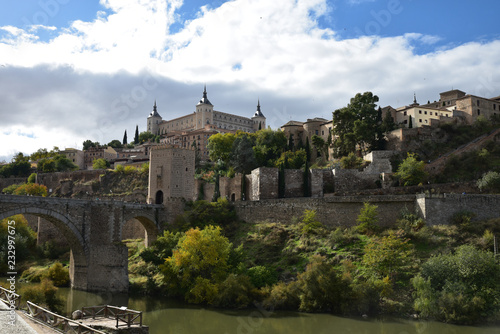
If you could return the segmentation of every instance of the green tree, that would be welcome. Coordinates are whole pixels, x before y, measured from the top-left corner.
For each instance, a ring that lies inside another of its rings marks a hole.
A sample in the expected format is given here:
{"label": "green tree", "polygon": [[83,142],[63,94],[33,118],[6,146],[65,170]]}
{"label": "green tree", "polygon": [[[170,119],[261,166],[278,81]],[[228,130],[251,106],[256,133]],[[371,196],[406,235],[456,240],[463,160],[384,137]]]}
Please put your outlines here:
{"label": "green tree", "polygon": [[249,134],[244,134],[236,137],[233,143],[230,159],[230,164],[236,172],[247,174],[257,167],[257,162],[253,148],[254,142]]}
{"label": "green tree", "polygon": [[292,151],[287,151],[282,153],[280,157],[276,162],[276,167],[283,165],[285,169],[302,169],[306,162],[306,153],[304,149],[298,149],[300,150]]}
{"label": "green tree", "polygon": [[[0,220],[0,271],[3,273],[9,272],[8,267],[8,256],[13,254],[8,254],[9,250],[12,251],[12,242],[8,243],[9,235],[14,237],[16,262],[20,263],[28,259],[33,254],[36,252],[36,243],[37,235],[28,225],[27,220],[21,215],[17,215]],[[16,232],[12,235],[12,231]],[[11,249],[8,248],[11,244]]]}
{"label": "green tree", "polygon": [[355,97],[351,98],[350,103],[344,108],[338,109],[333,112],[333,134],[337,137],[333,145],[335,157],[344,156],[351,152],[355,152],[357,146],[364,152],[370,150],[377,145],[377,129],[382,125],[379,124],[378,113],[376,109],[376,103],[380,99],[369,91],[362,94],[358,93]]}
{"label": "green tree", "polygon": [[373,273],[379,278],[388,277],[394,281],[397,276],[407,276],[412,274],[415,260],[415,251],[409,240],[404,238],[402,234],[391,231],[389,235],[378,238],[373,238],[366,244],[362,261],[367,270]]}
{"label": "green tree", "polygon": [[47,187],[45,185],[41,185],[36,183],[27,183],[20,186],[14,190],[13,194],[16,195],[24,195],[37,196],[41,196],[46,197],[48,193],[47,191]]}
{"label": "green tree", "polygon": [[340,165],[342,169],[358,169],[362,167],[364,162],[364,161],[361,157],[357,157],[355,153],[352,152],[345,156],[340,159]]}
{"label": "green tree", "polygon": [[410,114],[409,119],[409,123],[408,128],[413,128],[412,118]]}
{"label": "green tree", "polygon": [[90,149],[92,147],[98,148],[100,147],[100,143],[98,142],[93,142],[90,140],[85,140],[83,143],[83,149],[84,151]]}
{"label": "green tree", "polygon": [[31,171],[31,165],[29,161],[29,157],[22,154],[24,153],[19,153],[15,155],[10,163],[1,167],[0,168],[0,175],[4,177],[12,177],[10,176],[19,177],[26,177],[30,175]]}
{"label": "green tree", "polygon": [[371,234],[376,232],[379,230],[379,226],[377,224],[379,220],[378,217],[378,211],[377,213],[378,206],[365,202],[363,207],[360,211],[360,213],[357,218],[358,225],[356,227],[357,231],[364,234]]}
{"label": "green tree", "polygon": [[137,144],[135,145],[139,144],[139,134],[138,125],[136,125],[136,127],[134,139],[134,144]]}
{"label": "green tree", "polygon": [[35,183],[37,178],[37,173],[32,173],[28,178],[27,183]]}
{"label": "green tree", "polygon": [[37,164],[37,169],[42,172],[46,173],[53,172],[58,172],[76,170],[79,168],[63,154],[57,154],[57,155],[40,159]]}
{"label": "green tree", "polygon": [[273,167],[276,165],[276,161],[287,148],[287,140],[286,136],[284,132],[279,130],[278,131],[274,131],[270,129],[264,129],[256,132],[256,143],[254,147],[254,151],[258,166]]}
{"label": "green tree", "polygon": [[116,140],[113,140],[106,145],[109,146],[113,148],[122,148],[122,143],[118,140],[114,139]]}
{"label": "green tree", "polygon": [[138,143],[141,144],[145,143],[151,140],[151,141],[155,141],[156,136],[150,132],[146,131],[147,132],[141,132],[139,135]]}
{"label": "green tree", "polygon": [[231,157],[232,147],[233,149],[233,144],[236,138],[234,134],[230,133],[223,134],[219,133],[209,137],[207,147],[209,151],[209,156],[212,161],[216,163],[219,159],[226,165],[228,165]]}
{"label": "green tree", "polygon": [[180,291],[185,297],[186,301],[194,303],[212,303],[216,297],[218,289],[217,284],[225,280],[229,272],[229,268],[228,261],[232,246],[228,239],[222,235],[220,227],[215,227],[210,225],[201,230],[197,228],[188,230],[178,243],[177,248],[173,250],[172,256],[167,258],[162,270],[165,278],[165,283],[169,286]]}
{"label": "green tree", "polygon": [[95,159],[93,162],[93,169],[96,170],[101,169],[105,169],[109,168],[110,164],[106,159],[100,158],[99,159]]}
{"label": "green tree", "polygon": [[327,141],[325,141],[322,137],[315,135],[312,136],[312,141],[313,145],[323,158],[327,162],[329,158],[328,153],[328,149],[329,145]]}
{"label": "green tree", "polygon": [[428,174],[425,170],[425,162],[417,160],[417,155],[414,153],[408,153],[407,157],[399,166],[397,171],[394,175],[400,180],[400,184],[407,186],[417,185],[423,182],[428,175]]}
{"label": "green tree", "polygon": [[390,132],[396,128],[396,124],[393,117],[392,116],[390,111],[387,111],[385,114],[384,118],[383,116],[382,127],[382,132],[385,133]]}
{"label": "green tree", "polygon": [[126,146],[128,142],[127,135],[127,131],[125,130],[122,142],[123,147],[124,146]]}
{"label": "green tree", "polygon": [[432,257],[422,265],[421,273],[412,280],[415,291],[415,308],[423,316],[429,316],[443,321],[462,324],[472,324],[480,322],[485,318],[500,311],[500,285],[498,281],[500,274],[500,266],[496,263],[493,253],[479,250],[470,245],[463,245],[458,248],[454,254],[444,254]]}

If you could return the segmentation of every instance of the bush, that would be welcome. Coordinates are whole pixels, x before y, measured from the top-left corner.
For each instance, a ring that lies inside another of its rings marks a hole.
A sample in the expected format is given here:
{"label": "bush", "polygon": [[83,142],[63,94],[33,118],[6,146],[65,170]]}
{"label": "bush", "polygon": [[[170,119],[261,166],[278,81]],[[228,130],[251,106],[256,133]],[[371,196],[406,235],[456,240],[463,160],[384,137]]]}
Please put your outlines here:
{"label": "bush", "polygon": [[117,173],[124,173],[125,167],[121,164],[119,164],[115,166],[115,170],[113,170]]}
{"label": "bush", "polygon": [[342,169],[358,169],[362,167],[363,167],[364,161],[362,158],[358,157],[353,153],[352,152],[347,155],[349,156],[345,156],[340,159],[340,165]]}
{"label": "bush", "polygon": [[54,312],[61,313],[63,310],[63,303],[61,299],[57,297],[56,293],[58,289],[53,284],[49,279],[45,278],[42,281],[40,285],[26,287],[22,292],[22,297],[24,300],[28,300],[40,306],[45,307]]}
{"label": "bush", "polygon": [[277,272],[271,269],[264,266],[256,266],[248,269],[248,275],[252,283],[255,287],[260,288],[266,286],[271,286],[277,282],[278,278]]}
{"label": "bush", "polygon": [[44,277],[46,277],[52,281],[55,286],[60,287],[64,286],[68,286],[70,281],[69,272],[68,268],[63,267],[61,263],[59,262],[55,262],[48,270],[48,271]]}
{"label": "bush", "polygon": [[480,190],[495,193],[500,193],[500,173],[492,171],[483,174],[482,178],[477,181],[477,185]]}
{"label": "bush", "polygon": [[378,206],[365,202],[364,206],[361,210],[357,220],[358,226],[357,224],[356,229],[359,233],[366,234],[372,234],[378,231],[381,228],[377,224],[379,219],[378,218],[378,214],[377,210]]}
{"label": "bush", "polygon": [[302,217],[302,221],[299,226],[301,230],[302,234],[306,234],[317,233],[319,229],[323,228],[323,224],[316,219],[316,210],[305,210],[303,215]]}
{"label": "bush", "polygon": [[252,301],[253,290],[254,288],[248,276],[242,275],[230,274],[226,279],[226,280],[219,284],[218,289],[218,294],[214,300],[214,305],[219,307],[230,308],[246,308]]}
{"label": "bush", "polygon": [[27,183],[35,183],[35,182],[37,178],[37,173],[32,173],[28,178]]}
{"label": "bush", "polygon": [[400,184],[407,186],[418,185],[424,181],[428,174],[425,170],[425,162],[417,160],[417,155],[413,153],[408,153],[407,157],[399,166],[397,171],[394,175],[400,180]]}
{"label": "bush", "polygon": [[443,321],[461,324],[471,324],[480,322],[485,318],[500,311],[500,286],[498,279],[500,272],[500,266],[496,263],[492,253],[479,250],[469,245],[465,245],[458,248],[454,255],[439,255],[428,260],[422,267],[421,273],[411,281],[415,290],[415,309],[424,316],[431,316]]}
{"label": "bush", "polygon": [[47,187],[45,185],[41,185],[34,183],[28,183],[20,186],[14,190],[14,194],[17,195],[22,195],[41,196],[46,197],[48,193],[47,191]]}
{"label": "bush", "polygon": [[2,189],[2,192],[8,194],[13,194],[16,189],[23,185],[24,184],[13,184],[9,186]]}
{"label": "bush", "polygon": [[298,282],[294,281],[287,284],[284,282],[280,282],[273,286],[270,292],[268,297],[264,301],[264,307],[269,308],[279,309],[286,310],[297,310],[300,304],[300,300],[299,296],[301,292],[300,286]]}

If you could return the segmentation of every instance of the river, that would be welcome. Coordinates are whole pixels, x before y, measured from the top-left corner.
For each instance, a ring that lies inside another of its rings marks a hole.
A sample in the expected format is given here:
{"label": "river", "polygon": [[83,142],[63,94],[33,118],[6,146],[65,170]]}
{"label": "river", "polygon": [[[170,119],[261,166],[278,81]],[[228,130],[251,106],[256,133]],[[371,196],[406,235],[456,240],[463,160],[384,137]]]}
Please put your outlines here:
{"label": "river", "polygon": [[276,334],[331,333],[374,334],[500,334],[500,326],[478,327],[451,325],[437,322],[409,320],[405,319],[347,318],[324,314],[275,311],[257,308],[248,310],[234,311],[222,310],[192,306],[162,298],[150,297],[90,293],[61,287],[57,293],[65,300],[67,314],[84,306],[89,306],[107,304],[118,306],[126,306],[131,309],[143,311],[143,322],[150,327],[150,334],[251,334],[255,333]]}

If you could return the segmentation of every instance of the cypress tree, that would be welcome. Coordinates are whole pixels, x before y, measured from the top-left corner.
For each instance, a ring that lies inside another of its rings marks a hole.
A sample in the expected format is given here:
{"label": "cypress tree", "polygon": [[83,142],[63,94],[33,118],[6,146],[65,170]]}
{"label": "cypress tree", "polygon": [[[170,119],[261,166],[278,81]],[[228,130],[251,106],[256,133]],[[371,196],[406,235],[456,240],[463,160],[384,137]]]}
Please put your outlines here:
{"label": "cypress tree", "polygon": [[311,159],[311,148],[310,146],[308,136],[306,139],[305,149],[306,153],[306,160],[308,163]]}
{"label": "cypress tree", "polygon": [[125,130],[123,139],[122,143],[123,145],[127,145],[127,131]]}
{"label": "cypress tree", "polygon": [[303,184],[303,191],[304,197],[309,197],[311,196],[310,191],[310,187],[309,168],[309,161],[308,163],[307,159],[304,167]]}
{"label": "cypress tree", "polygon": [[278,176],[279,177],[278,182],[278,194],[279,198],[284,198],[285,196],[285,168],[283,163],[281,163],[278,172],[279,173]]}
{"label": "cypress tree", "polygon": [[410,117],[409,115],[409,126],[407,127],[412,128],[413,128],[412,119],[411,115]]}
{"label": "cypress tree", "polygon": [[136,125],[135,135],[134,140],[134,144],[138,144],[139,142],[139,136],[138,125]]}

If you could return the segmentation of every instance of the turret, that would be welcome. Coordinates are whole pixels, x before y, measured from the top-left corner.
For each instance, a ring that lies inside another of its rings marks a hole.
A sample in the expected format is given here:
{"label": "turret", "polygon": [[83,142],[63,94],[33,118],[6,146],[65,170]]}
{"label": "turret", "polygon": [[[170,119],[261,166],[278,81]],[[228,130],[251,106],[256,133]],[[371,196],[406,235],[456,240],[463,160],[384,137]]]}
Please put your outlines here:
{"label": "turret", "polygon": [[157,110],[156,99],[153,108],[153,110],[150,114],[147,119],[147,131],[153,133],[154,135],[158,135],[159,133],[160,124],[162,121],[162,117],[158,114]]}
{"label": "turret", "polygon": [[254,131],[257,131],[261,129],[265,129],[266,127],[266,118],[261,111],[260,100],[259,98],[258,102],[257,109],[252,118],[253,123],[253,127]]}
{"label": "turret", "polygon": [[204,128],[206,124],[213,124],[213,115],[214,107],[208,99],[207,95],[206,84],[204,87],[203,96],[196,106],[196,129]]}

